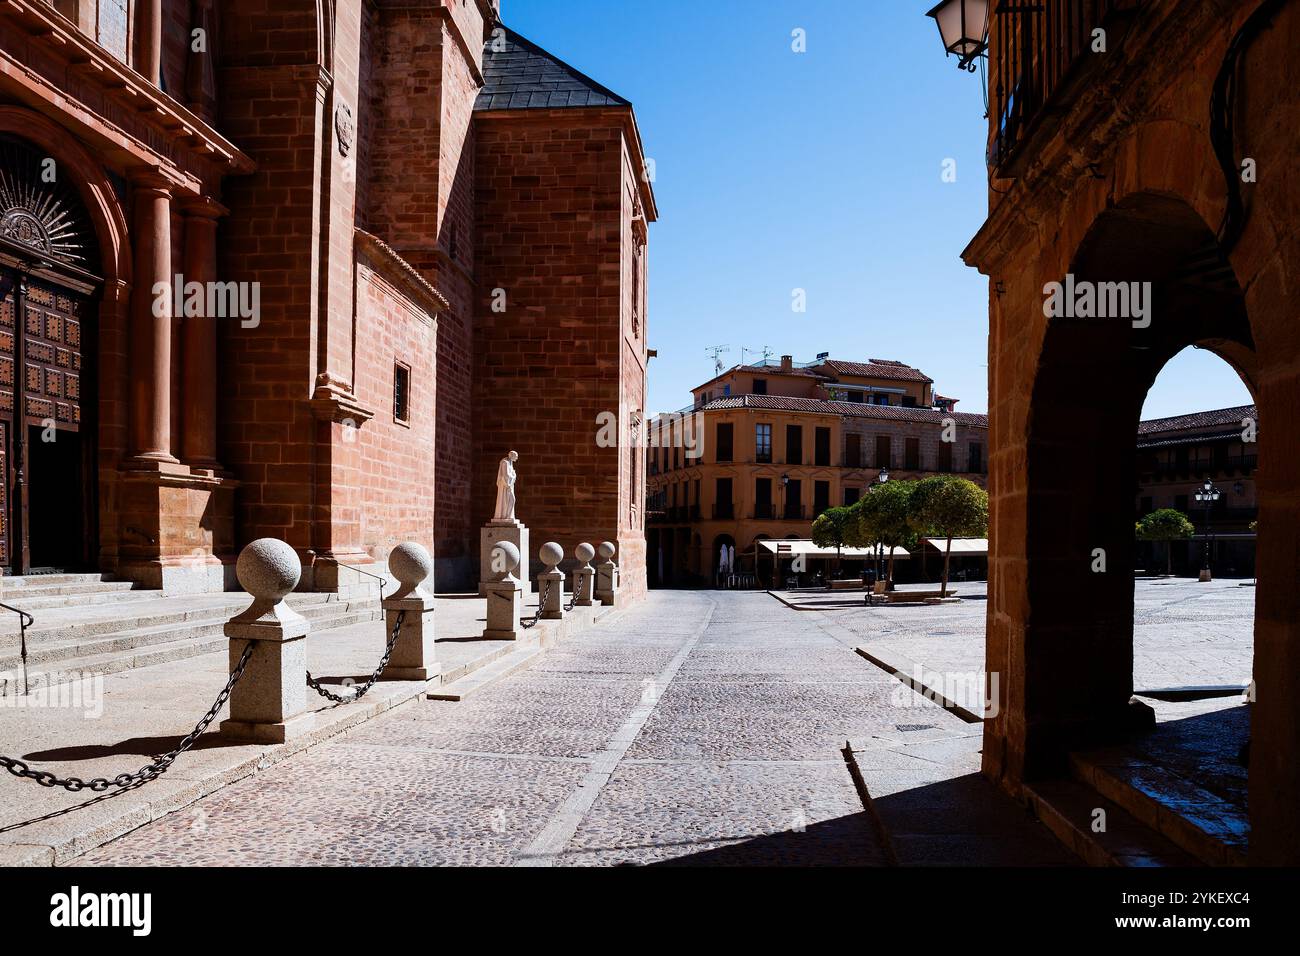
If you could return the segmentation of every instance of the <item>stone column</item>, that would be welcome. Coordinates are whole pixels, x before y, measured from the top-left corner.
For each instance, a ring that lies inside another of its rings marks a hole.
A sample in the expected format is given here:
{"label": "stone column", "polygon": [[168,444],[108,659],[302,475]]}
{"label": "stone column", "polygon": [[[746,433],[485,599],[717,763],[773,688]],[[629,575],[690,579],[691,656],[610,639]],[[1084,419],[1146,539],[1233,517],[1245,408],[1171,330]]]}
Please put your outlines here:
{"label": "stone column", "polygon": [[546,570],[539,574],[537,578],[538,593],[545,595],[545,602],[542,608],[541,618],[549,620],[559,620],[565,617],[564,591],[565,574],[557,569],[557,565],[563,560],[564,554],[563,548],[556,542],[548,542],[540,548],[539,557]]}
{"label": "stone column", "polygon": [[249,644],[253,649],[241,679],[236,684],[229,699],[229,718],[221,723],[220,733],[227,738],[262,743],[280,743],[303,734],[314,725],[313,715],[306,711],[306,639],[310,623],[284,603],[284,597],[292,591],[301,577],[301,564],[293,548],[278,539],[266,538],[251,542],[240,555],[236,569],[239,582],[253,597],[250,607],[227,622],[223,631],[230,640],[229,657],[232,674]]}
{"label": "stone column", "polygon": [[596,596],[603,606],[613,606],[619,589],[618,569],[613,559],[616,552],[616,547],[612,542],[606,541],[599,546],[599,553],[603,559],[597,566]]}
{"label": "stone column", "polygon": [[137,71],[156,87],[161,87],[161,67],[163,24],[163,0],[136,0],[137,57]]}
{"label": "stone column", "polygon": [[596,553],[592,545],[585,542],[578,545],[574,553],[580,564],[574,572],[574,591],[576,596],[575,607],[590,607],[594,605],[594,584],[596,573],[590,562]]}
{"label": "stone column", "polygon": [[[502,580],[504,573],[498,564],[493,561],[496,545],[501,542],[510,542],[519,554],[526,556],[529,552],[529,529],[520,521],[513,519],[504,521],[492,520],[481,529],[480,568],[480,595],[486,595],[490,584]],[[526,566],[518,582],[525,596],[531,592],[531,586]]]}
{"label": "stone column", "polygon": [[484,585],[487,603],[486,614],[486,627],[483,633],[484,639],[507,640],[517,640],[521,637],[520,617],[522,602],[522,590],[519,579],[513,573],[519,566],[521,558],[519,550],[510,541],[501,541],[494,545],[492,558],[497,566],[503,569],[503,578]]}
{"label": "stone column", "polygon": [[134,178],[134,229],[131,237],[135,252],[131,315],[130,358],[131,449],[135,458],[145,461],[177,463],[171,452],[171,350],[173,283],[171,256],[171,184],[159,174],[146,173]]}
{"label": "stone column", "polygon": [[385,643],[390,640],[400,614],[404,615],[390,661],[382,676],[385,680],[428,681],[440,675],[440,666],[436,658],[433,596],[424,589],[423,584],[433,572],[434,562],[427,549],[417,543],[407,542],[395,547],[389,557],[389,568],[400,584],[398,589],[382,601],[386,624]]}
{"label": "stone column", "polygon": [[[181,439],[182,459],[192,467],[214,471],[220,468],[216,455],[217,397],[217,316],[208,314],[206,304],[199,316],[181,315],[182,343],[181,353],[183,401]],[[217,219],[227,211],[207,197],[185,207],[184,281],[201,283],[205,289],[217,279],[216,254]]]}

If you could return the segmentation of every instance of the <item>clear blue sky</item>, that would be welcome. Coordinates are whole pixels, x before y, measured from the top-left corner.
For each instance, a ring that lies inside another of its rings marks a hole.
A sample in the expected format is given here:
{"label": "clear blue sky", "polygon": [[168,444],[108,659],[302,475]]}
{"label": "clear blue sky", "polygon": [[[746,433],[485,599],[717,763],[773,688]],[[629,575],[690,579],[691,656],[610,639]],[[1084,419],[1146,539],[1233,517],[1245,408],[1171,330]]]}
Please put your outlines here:
{"label": "clear blue sky", "polygon": [[[706,347],[727,344],[726,365],[756,358],[763,346],[805,362],[824,350],[844,359],[888,358],[919,366],[966,412],[987,410],[987,282],[958,256],[985,218],[986,194],[983,154],[986,132],[979,81],[944,58],[934,22],[925,16],[931,0],[502,0],[505,23],[634,103],[648,156],[655,160],[660,222],[650,228],[650,345],[660,353],[650,366],[650,413],[688,405],[690,389],[713,375]],[[1230,368],[1209,353],[1184,353],[1165,369],[1147,402],[1146,418],[1245,403],[1250,397]],[[807,313],[792,312],[792,290],[806,289]],[[794,29],[806,30],[807,53],[791,51]],[[957,160],[957,182],[942,182],[942,163]]]}

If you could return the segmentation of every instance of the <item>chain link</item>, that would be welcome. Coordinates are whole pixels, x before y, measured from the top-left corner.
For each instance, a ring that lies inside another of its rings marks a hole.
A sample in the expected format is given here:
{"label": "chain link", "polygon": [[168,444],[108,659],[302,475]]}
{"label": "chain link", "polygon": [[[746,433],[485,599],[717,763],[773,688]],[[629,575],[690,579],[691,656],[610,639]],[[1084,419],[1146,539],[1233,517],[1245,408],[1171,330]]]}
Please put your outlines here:
{"label": "chain link", "polygon": [[577,604],[579,590],[578,585],[578,579],[575,573],[574,580],[569,602],[565,605],[564,609],[566,613],[573,611]]}
{"label": "chain link", "polygon": [[548,580],[547,581],[540,597],[537,610],[533,617],[530,621],[520,620],[520,626],[525,629],[530,629],[536,626],[542,618],[552,585],[552,581]]}
{"label": "chain link", "polygon": [[308,671],[306,675],[307,684],[321,696],[336,703],[350,703],[361,699],[379,680],[390,660],[397,641],[407,612],[401,609],[397,614],[391,636],[379,664],[365,684],[355,686],[352,695],[338,695],[324,688]]}
{"label": "chain link", "polygon": [[74,793],[84,790],[102,793],[114,787],[121,788],[131,787],[152,781],[166,772],[178,757],[189,750],[214,719],[228,700],[235,686],[243,675],[255,645],[249,641],[227,683],[205,715],[175,749],[157,758],[149,764],[130,774],[121,774],[111,779],[100,777],[88,781],[77,777],[60,778],[48,771],[33,770],[24,761],[0,755],[0,766],[17,778],[30,779],[45,787],[60,787]]}

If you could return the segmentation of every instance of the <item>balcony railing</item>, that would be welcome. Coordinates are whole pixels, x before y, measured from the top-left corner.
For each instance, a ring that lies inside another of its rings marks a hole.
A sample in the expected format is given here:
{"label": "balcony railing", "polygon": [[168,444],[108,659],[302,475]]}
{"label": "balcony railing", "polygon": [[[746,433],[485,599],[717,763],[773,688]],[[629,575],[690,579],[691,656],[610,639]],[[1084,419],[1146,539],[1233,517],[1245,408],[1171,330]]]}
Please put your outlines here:
{"label": "balcony railing", "polygon": [[772,503],[756,503],[754,507],[754,512],[753,517],[757,520],[772,520],[775,516],[775,511]]}
{"label": "balcony railing", "polygon": [[996,65],[990,104],[996,127],[990,164],[1006,176],[1014,175],[1018,155],[1047,106],[1081,61],[1092,54],[1093,34],[1115,6],[1115,0],[996,0],[989,24]]}
{"label": "balcony railing", "polygon": [[728,503],[715,503],[713,507],[712,513],[714,520],[730,520],[735,518],[734,503],[726,502]]}

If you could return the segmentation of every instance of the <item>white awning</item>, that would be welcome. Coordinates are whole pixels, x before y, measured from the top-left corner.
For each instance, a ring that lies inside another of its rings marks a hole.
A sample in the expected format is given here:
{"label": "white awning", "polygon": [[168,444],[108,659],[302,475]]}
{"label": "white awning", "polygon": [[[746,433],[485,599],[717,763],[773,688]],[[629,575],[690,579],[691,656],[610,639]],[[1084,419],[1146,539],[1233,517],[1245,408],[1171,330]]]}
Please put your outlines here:
{"label": "white awning", "polygon": [[[808,539],[795,540],[763,539],[757,542],[769,555],[776,554],[782,557],[800,555],[817,558],[835,558],[838,552],[835,548],[821,548]],[[873,559],[877,556],[874,548],[861,548],[843,547],[838,553],[841,558],[853,560]],[[896,560],[906,560],[912,556],[902,547],[894,549],[893,555]],[[886,548],[881,552],[883,557],[888,558],[890,549]]]}
{"label": "white awning", "polygon": [[[951,542],[951,554],[955,556],[986,556],[988,552],[988,540],[984,538],[953,538]],[[939,538],[924,538],[922,542],[940,553],[944,553],[947,548],[947,539]]]}

